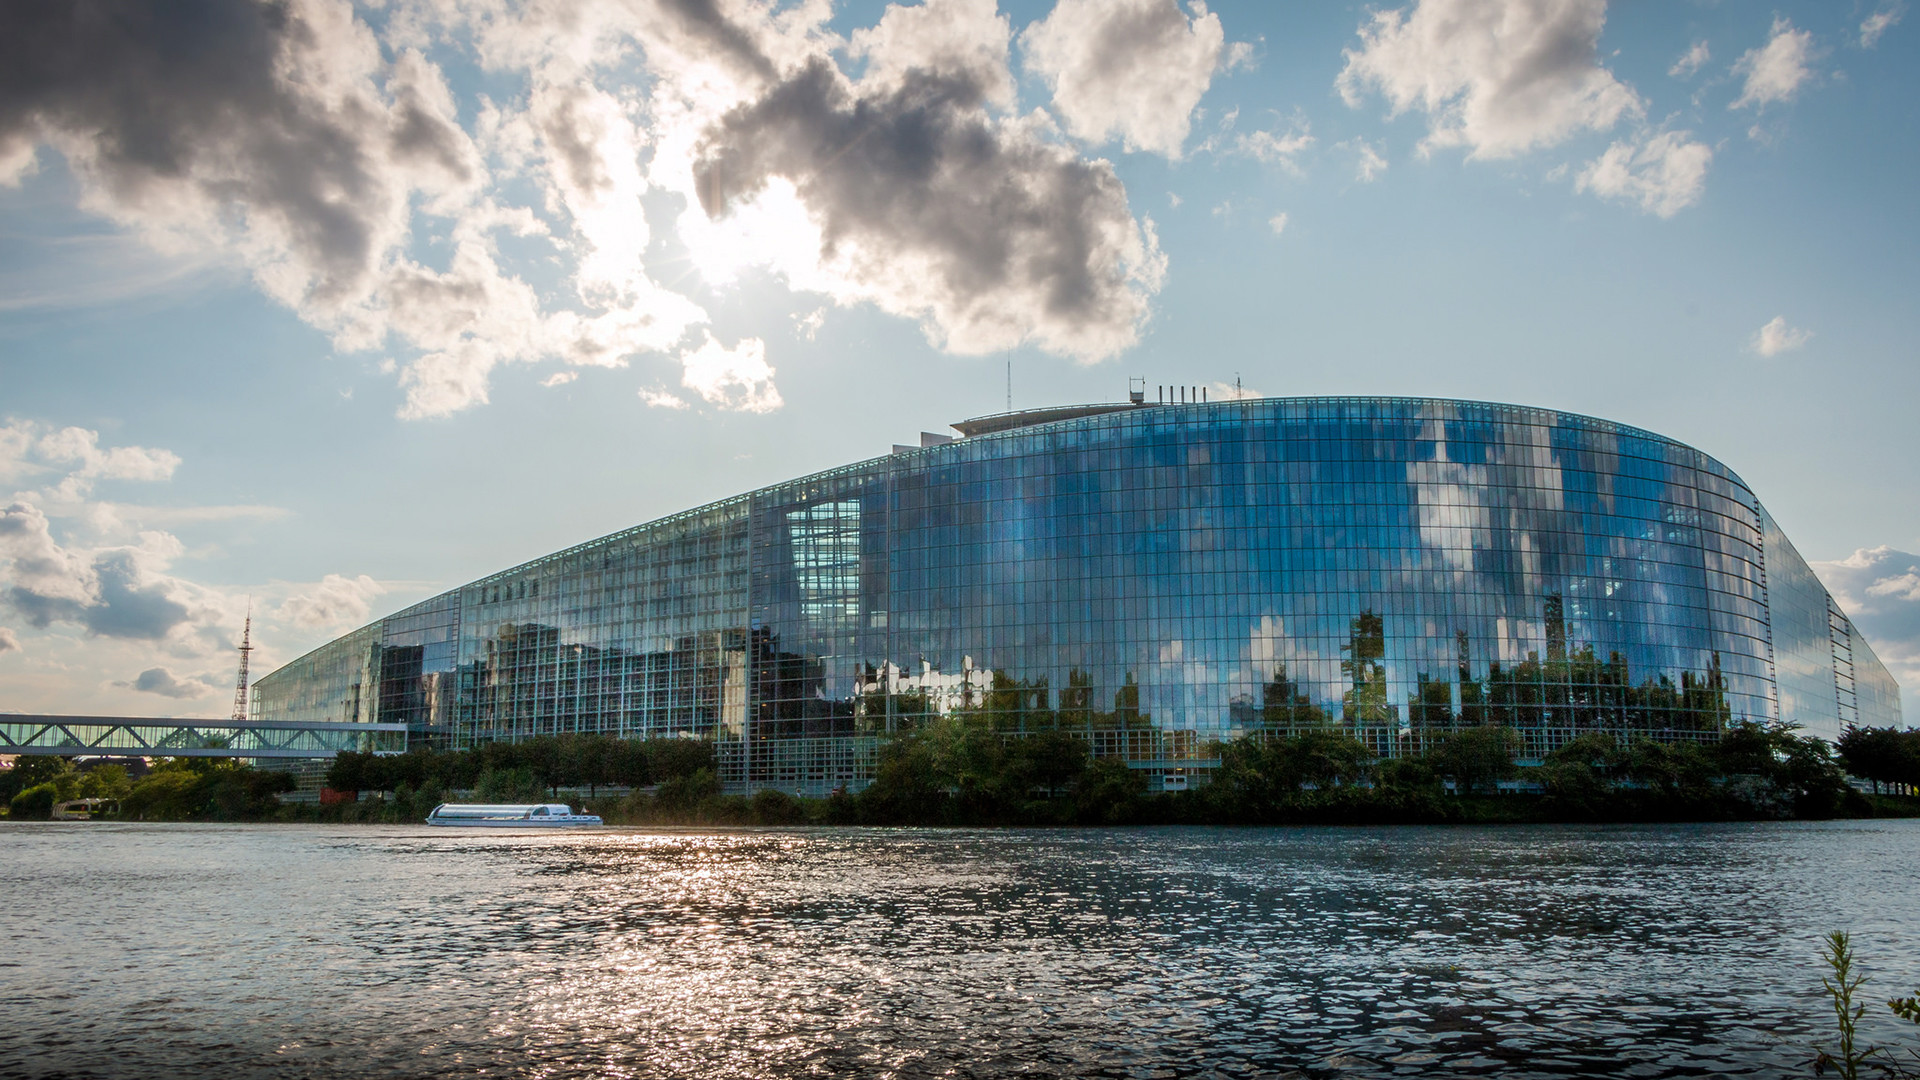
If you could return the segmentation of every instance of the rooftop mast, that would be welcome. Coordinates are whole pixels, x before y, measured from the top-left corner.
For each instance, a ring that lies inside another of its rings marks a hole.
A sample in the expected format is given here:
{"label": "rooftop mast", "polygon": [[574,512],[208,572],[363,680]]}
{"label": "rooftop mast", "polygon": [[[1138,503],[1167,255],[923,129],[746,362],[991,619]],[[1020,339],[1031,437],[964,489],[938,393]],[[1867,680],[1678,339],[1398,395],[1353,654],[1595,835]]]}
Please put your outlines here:
{"label": "rooftop mast", "polygon": [[249,719],[248,712],[249,656],[251,650],[250,637],[250,602],[243,632],[243,641],[239,648],[240,658],[232,719],[243,723]]}

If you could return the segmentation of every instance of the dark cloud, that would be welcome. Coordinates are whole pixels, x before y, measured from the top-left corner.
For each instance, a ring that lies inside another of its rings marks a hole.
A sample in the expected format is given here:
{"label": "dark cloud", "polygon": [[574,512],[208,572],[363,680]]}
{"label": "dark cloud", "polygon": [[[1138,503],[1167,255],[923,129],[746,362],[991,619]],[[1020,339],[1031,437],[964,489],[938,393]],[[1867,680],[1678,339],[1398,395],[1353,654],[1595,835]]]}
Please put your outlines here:
{"label": "dark cloud", "polygon": [[5,597],[10,607],[35,629],[45,629],[55,622],[77,623],[98,636],[145,640],[162,640],[173,628],[190,620],[188,609],[169,597],[164,582],[141,586],[133,555],[123,550],[100,555],[92,564],[98,588],[97,598],[84,603],[65,596],[36,591],[28,585],[14,584],[6,589]]}
{"label": "dark cloud", "polygon": [[186,699],[204,696],[210,688],[202,682],[181,680],[164,667],[155,667],[142,672],[130,683],[122,683],[134,690],[176,699]]}
{"label": "dark cloud", "polygon": [[132,556],[125,552],[111,552],[96,558],[94,565],[99,587],[99,602],[84,609],[80,616],[81,623],[92,633],[100,636],[149,640],[162,639],[176,626],[189,621],[190,615],[186,608],[167,596],[165,586],[157,583],[141,587],[139,573]]}
{"label": "dark cloud", "polygon": [[775,76],[775,66],[745,29],[727,17],[714,0],[657,0],[661,11],[671,17],[679,31],[686,36],[720,51],[737,66],[769,79]]}
{"label": "dark cloud", "polygon": [[22,586],[17,585],[7,588],[6,595],[7,603],[25,619],[28,624],[37,629],[45,629],[56,621],[78,621],[84,609],[83,605],[70,599],[44,595]]}
{"label": "dark cloud", "polygon": [[1031,334],[1053,350],[1095,359],[1130,344],[1145,303],[1124,267],[1126,239],[1139,239],[1122,186],[1108,162],[1087,161],[1015,124],[997,121],[981,107],[991,85],[979,74],[913,70],[886,92],[863,97],[826,58],[816,58],[755,100],[729,113],[707,134],[695,172],[702,207],[715,218],[761,191],[776,176],[790,181],[823,230],[823,262],[849,264],[847,271],[882,308],[927,319],[952,348],[982,352]]}
{"label": "dark cloud", "polygon": [[304,276],[303,295],[321,299],[353,297],[364,291],[389,238],[396,201],[405,197],[391,170],[408,165],[458,179],[468,174],[464,136],[439,116],[406,63],[390,82],[391,106],[364,84],[330,74],[353,66],[368,47],[348,21],[305,18],[301,6],[252,0],[30,0],[0,6],[0,146],[48,140],[63,148],[123,218],[140,219],[148,208],[177,202],[182,193],[225,216],[242,209],[249,229],[264,230]]}

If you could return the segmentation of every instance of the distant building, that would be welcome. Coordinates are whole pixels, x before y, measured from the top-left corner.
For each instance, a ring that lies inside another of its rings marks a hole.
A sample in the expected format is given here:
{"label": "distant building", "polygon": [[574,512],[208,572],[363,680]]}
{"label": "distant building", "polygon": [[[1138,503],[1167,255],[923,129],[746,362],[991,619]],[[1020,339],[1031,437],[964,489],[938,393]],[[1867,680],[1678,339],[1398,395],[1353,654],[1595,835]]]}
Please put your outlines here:
{"label": "distant building", "polygon": [[419,740],[455,747],[562,732],[713,738],[728,782],[819,790],[869,777],[879,735],[968,711],[1010,733],[1062,727],[1148,771],[1173,777],[1205,760],[1210,742],[1256,730],[1336,723],[1390,755],[1459,725],[1510,724],[1536,756],[1589,729],[1664,740],[1712,739],[1731,722],[1785,720],[1832,739],[1848,724],[1889,725],[1901,720],[1896,684],[1748,487],[1709,455],[1650,432],[1562,412],[1477,402],[1379,397],[1092,406],[1010,414],[955,425],[964,434],[706,505],[535,560],[410,607],[302,656],[256,683],[259,720],[408,722]]}

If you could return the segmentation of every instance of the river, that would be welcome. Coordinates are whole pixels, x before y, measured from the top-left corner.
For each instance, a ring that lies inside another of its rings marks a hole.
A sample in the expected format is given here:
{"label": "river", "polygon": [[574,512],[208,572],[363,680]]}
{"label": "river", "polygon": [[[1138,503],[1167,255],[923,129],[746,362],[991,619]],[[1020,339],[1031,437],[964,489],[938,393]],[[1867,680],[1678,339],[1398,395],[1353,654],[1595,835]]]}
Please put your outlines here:
{"label": "river", "polygon": [[1920,820],[1639,827],[1355,828],[1067,830],[619,830],[543,835],[380,827],[57,824],[0,825],[0,1075],[36,1077],[687,1076],[1603,1076],[1810,1075],[1808,1045],[1827,1035],[1833,1015],[1818,987],[1820,934],[1850,929],[1867,968],[1870,1037],[1920,1039],[1877,1003],[1920,987]]}

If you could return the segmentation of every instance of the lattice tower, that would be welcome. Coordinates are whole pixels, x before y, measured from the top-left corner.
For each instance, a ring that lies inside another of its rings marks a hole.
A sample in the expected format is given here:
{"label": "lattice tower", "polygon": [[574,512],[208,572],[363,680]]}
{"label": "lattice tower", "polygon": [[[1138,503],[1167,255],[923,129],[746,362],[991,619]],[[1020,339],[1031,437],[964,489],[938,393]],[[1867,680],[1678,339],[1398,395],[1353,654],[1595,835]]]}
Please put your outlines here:
{"label": "lattice tower", "polygon": [[249,655],[251,650],[250,637],[250,607],[243,632],[243,640],[239,648],[240,657],[232,720],[244,722],[248,719]]}

